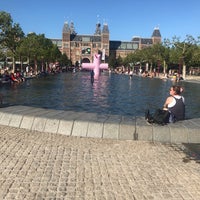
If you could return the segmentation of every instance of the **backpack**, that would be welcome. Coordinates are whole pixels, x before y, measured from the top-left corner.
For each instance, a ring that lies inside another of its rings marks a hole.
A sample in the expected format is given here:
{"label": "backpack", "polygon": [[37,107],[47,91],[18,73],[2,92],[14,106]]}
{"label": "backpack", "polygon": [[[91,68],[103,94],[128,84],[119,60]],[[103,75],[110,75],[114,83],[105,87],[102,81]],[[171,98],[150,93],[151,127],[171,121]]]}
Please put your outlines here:
{"label": "backpack", "polygon": [[160,125],[164,125],[168,123],[169,123],[169,119],[170,115],[169,111],[160,109],[157,109],[153,115],[149,114],[149,111],[147,111],[147,115],[146,113],[145,117],[149,123],[155,123]]}
{"label": "backpack", "polygon": [[169,119],[170,115],[169,111],[161,109],[157,109],[153,115],[153,122],[161,125],[165,125],[165,124],[169,123]]}

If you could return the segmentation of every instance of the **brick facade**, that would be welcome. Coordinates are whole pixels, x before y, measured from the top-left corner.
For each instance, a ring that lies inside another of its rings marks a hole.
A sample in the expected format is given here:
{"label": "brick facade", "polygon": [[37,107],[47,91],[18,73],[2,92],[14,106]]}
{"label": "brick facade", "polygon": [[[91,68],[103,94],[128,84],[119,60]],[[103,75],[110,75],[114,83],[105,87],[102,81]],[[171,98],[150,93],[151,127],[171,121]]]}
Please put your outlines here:
{"label": "brick facade", "polygon": [[72,22],[69,26],[68,22],[65,22],[63,27],[62,34],[62,39],[51,39],[53,43],[57,45],[60,50],[63,54],[65,53],[74,65],[80,64],[83,62],[92,62],[93,57],[94,53],[102,54],[102,60],[107,62],[109,55],[113,54],[117,58],[118,56],[125,57],[130,53],[134,52],[135,50],[144,48],[152,45],[161,42],[161,36],[159,28],[155,28],[151,38],[133,37],[131,41],[126,42],[122,41],[110,41],[109,35],[110,37],[109,29],[107,24],[103,24],[103,28],[101,30],[101,24],[97,22],[95,33],[92,35],[80,35],[75,32],[74,25]]}

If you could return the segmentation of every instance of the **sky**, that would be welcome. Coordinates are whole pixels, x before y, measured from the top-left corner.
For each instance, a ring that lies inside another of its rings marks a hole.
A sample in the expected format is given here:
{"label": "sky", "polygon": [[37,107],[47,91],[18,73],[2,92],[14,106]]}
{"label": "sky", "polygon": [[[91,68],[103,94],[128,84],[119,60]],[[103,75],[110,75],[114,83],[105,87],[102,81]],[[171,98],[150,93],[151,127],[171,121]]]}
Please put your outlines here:
{"label": "sky", "polygon": [[93,35],[95,31],[96,25],[99,21],[102,27],[104,23],[107,23],[110,31],[110,40],[129,41],[135,36],[139,36],[143,38],[150,38],[155,27],[159,27],[162,39],[172,39],[175,35],[182,40],[186,39],[186,35],[191,35],[196,39],[200,34],[200,0],[169,0],[165,1],[159,0],[98,0],[51,0],[0,0],[0,11],[4,11],[10,14],[14,23],[18,23],[26,35],[27,33],[34,32],[37,34],[45,34],[45,37],[51,39],[62,39],[62,29],[65,22],[74,23],[75,31],[79,34]]}

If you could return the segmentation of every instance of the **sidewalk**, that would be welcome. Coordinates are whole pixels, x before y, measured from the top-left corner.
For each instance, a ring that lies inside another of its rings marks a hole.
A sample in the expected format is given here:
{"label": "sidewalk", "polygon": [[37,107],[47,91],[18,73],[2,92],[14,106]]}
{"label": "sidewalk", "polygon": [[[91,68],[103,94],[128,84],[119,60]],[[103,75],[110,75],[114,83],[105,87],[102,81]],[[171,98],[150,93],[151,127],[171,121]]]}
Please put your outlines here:
{"label": "sidewalk", "polygon": [[200,83],[200,76],[193,76],[187,75],[186,78],[187,79],[183,81],[187,82],[198,83]]}
{"label": "sidewalk", "polygon": [[188,152],[184,145],[165,145],[158,142],[154,143],[140,141],[100,139],[76,137],[52,133],[33,131],[0,125],[0,199],[11,200],[22,200],[26,199],[31,200],[48,200],[52,199],[61,200],[105,200],[144,200],[198,200],[200,196],[200,160],[192,153]]}

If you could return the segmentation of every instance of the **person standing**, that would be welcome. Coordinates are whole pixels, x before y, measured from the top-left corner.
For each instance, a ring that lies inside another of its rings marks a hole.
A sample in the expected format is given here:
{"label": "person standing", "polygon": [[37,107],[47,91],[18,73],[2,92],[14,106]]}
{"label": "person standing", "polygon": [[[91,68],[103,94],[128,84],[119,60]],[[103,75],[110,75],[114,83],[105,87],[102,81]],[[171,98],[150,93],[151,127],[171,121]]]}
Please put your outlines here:
{"label": "person standing", "polygon": [[91,82],[93,85],[94,81],[94,70],[91,70]]}

